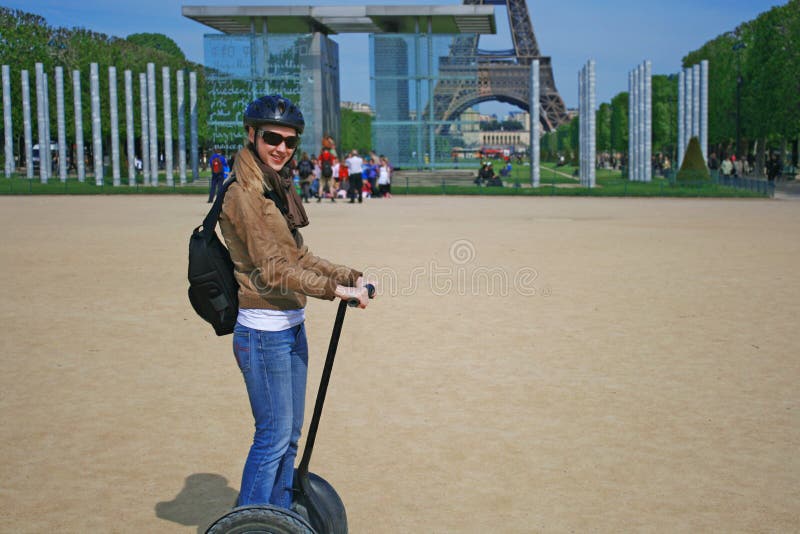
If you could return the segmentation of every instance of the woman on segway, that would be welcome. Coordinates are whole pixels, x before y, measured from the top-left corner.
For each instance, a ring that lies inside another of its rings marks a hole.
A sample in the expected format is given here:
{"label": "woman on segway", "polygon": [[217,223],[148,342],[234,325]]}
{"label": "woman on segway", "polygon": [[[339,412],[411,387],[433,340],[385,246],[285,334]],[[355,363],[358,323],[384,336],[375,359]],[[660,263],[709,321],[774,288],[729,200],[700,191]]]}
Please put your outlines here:
{"label": "woman on segway", "polygon": [[234,172],[235,180],[227,189],[220,218],[220,227],[233,262],[238,283],[239,314],[233,337],[233,351],[244,378],[255,422],[255,434],[245,465],[237,505],[269,504],[289,509],[291,505],[294,464],[303,422],[308,358],[304,311],[307,296],[330,300],[337,298],[358,301],[360,309],[366,307],[369,297],[361,272],[314,256],[304,244],[299,229],[309,224],[303,204],[293,185],[288,165],[299,143],[304,127],[303,114],[291,101],[279,95],[268,95],[251,102],[244,113],[246,144],[235,157]]}

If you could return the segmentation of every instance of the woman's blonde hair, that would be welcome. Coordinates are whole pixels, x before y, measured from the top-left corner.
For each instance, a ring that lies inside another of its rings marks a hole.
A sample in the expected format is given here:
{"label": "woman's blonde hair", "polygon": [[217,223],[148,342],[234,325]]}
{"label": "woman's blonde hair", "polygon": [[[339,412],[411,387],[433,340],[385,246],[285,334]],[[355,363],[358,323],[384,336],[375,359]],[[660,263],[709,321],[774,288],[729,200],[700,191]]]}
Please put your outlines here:
{"label": "woman's blonde hair", "polygon": [[247,147],[243,147],[235,157],[233,170],[237,181],[245,191],[251,192],[259,195],[263,193],[264,187],[263,174],[256,161],[255,154]]}

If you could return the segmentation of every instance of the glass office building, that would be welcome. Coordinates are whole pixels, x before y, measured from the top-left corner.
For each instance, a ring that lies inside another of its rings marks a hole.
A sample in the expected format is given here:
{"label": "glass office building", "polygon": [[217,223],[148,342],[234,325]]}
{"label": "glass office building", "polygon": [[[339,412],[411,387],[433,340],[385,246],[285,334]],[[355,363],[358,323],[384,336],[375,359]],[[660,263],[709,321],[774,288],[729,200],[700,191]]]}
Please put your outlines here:
{"label": "glass office building", "polygon": [[303,111],[306,124],[301,149],[313,153],[318,151],[323,133],[329,132],[338,137],[339,119],[338,44],[319,33],[297,34],[252,34],[239,35],[210,34],[204,35],[204,50],[210,109],[209,124],[215,146],[229,153],[241,147],[244,134],[242,120],[244,110],[249,102],[263,95],[279,93],[295,102]]}
{"label": "glass office building", "polygon": [[318,152],[323,134],[329,133],[339,140],[340,98],[338,45],[327,36],[350,33],[369,34],[371,62],[371,102],[376,113],[372,125],[374,151],[388,155],[395,166],[416,167],[434,167],[448,164],[466,145],[465,131],[477,132],[477,125],[458,120],[466,109],[467,99],[476,104],[475,92],[479,87],[476,53],[477,35],[495,33],[494,8],[490,5],[400,5],[286,6],[182,6],[182,15],[222,33],[206,35],[204,41],[211,114],[209,118],[215,144],[229,151],[241,146],[243,110],[249,101],[264,94],[279,92],[296,101],[303,111],[307,124],[302,147],[310,153]]}
{"label": "glass office building", "polygon": [[459,43],[473,39],[472,35],[390,34],[370,34],[371,72],[371,99],[374,104],[375,115],[372,123],[373,149],[378,153],[387,155],[394,166],[408,168],[450,167],[467,153],[475,152],[474,135],[469,135],[478,129],[477,117],[471,116],[472,120],[462,120],[466,107],[459,104],[459,92],[479,84],[477,56],[463,56],[463,48],[458,55]]}

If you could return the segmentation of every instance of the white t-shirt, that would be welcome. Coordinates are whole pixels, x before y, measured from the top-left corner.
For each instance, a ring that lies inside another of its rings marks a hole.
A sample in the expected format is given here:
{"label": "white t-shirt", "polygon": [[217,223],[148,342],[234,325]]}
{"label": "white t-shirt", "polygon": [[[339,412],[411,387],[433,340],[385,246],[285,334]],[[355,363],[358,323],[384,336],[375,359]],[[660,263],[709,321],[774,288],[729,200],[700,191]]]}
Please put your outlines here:
{"label": "white t-shirt", "polygon": [[386,185],[390,184],[390,180],[389,169],[387,165],[381,165],[379,172],[378,185]]}
{"label": "white t-shirt", "polygon": [[249,328],[265,331],[280,331],[288,329],[303,323],[305,319],[304,308],[292,310],[247,309],[240,308],[237,319],[240,324]]}
{"label": "white t-shirt", "polygon": [[346,159],[345,162],[348,168],[350,174],[362,173],[363,159],[356,155]]}

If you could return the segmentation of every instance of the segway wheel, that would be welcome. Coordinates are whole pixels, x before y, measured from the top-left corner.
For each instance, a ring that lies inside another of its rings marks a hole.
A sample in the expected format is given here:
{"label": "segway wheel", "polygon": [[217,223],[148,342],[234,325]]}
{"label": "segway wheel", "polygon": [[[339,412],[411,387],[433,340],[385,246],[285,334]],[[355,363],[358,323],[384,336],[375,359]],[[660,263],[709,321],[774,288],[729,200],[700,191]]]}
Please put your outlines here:
{"label": "segway wheel", "polygon": [[217,520],[206,530],[206,534],[316,534],[308,522],[301,516],[289,510],[269,505],[249,505],[235,508],[230,512]]}

